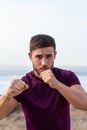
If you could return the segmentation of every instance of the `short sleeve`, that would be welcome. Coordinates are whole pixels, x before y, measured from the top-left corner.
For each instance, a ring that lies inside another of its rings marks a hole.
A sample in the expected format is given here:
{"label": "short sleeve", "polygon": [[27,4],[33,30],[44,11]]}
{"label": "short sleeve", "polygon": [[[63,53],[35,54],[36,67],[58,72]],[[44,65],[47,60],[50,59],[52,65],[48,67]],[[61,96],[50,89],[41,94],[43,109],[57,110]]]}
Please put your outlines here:
{"label": "short sleeve", "polygon": [[77,76],[74,72],[70,71],[69,72],[69,79],[68,83],[69,81],[69,86],[71,86],[75,84],[79,84],[80,85],[81,84]]}

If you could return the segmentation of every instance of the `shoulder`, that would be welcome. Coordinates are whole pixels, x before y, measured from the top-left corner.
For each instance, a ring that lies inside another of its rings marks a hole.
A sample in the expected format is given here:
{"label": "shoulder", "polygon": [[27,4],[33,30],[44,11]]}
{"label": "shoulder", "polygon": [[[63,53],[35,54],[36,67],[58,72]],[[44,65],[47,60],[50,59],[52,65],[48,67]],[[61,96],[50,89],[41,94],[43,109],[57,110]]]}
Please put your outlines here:
{"label": "shoulder", "polygon": [[31,71],[27,73],[20,79],[27,83],[31,81],[33,78],[32,74],[33,76],[33,71]]}
{"label": "shoulder", "polygon": [[67,76],[71,76],[69,75],[74,73],[70,70],[63,69],[59,68],[53,68],[53,73],[59,75],[64,76],[62,77]]}
{"label": "shoulder", "polygon": [[60,81],[63,81],[67,83],[67,85],[72,86],[70,85],[76,84],[80,84],[80,82],[77,76],[73,71],[65,69],[57,68],[53,68],[53,72],[57,79],[60,79]]}

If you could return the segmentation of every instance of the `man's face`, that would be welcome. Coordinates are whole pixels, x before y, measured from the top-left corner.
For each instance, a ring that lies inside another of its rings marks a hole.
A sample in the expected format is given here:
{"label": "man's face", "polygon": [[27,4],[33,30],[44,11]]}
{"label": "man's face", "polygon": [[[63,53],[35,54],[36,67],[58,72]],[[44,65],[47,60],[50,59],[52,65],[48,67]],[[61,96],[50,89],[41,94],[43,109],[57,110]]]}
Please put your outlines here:
{"label": "man's face", "polygon": [[56,50],[55,52],[53,47],[46,47],[42,48],[39,48],[33,51],[31,51],[33,52],[28,54],[31,61],[32,61],[32,66],[33,64],[34,71],[37,76],[39,76],[39,74],[43,71],[47,69],[52,69],[52,68],[54,64],[54,60],[56,55]]}

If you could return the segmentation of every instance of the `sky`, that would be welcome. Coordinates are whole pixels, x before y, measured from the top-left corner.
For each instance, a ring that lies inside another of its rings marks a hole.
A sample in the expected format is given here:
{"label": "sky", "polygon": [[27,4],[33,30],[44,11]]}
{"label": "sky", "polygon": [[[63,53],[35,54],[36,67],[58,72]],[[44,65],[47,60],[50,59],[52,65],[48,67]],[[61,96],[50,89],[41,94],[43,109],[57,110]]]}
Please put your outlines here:
{"label": "sky", "polygon": [[87,53],[87,0],[72,0],[74,1],[68,0],[34,0],[36,1],[30,0],[0,0],[0,65],[31,65],[31,62],[28,57],[29,45],[30,38],[34,35],[39,34],[47,34],[52,36],[55,40],[57,47],[57,56],[55,61],[55,65],[64,66],[87,66],[87,57],[86,59]]}

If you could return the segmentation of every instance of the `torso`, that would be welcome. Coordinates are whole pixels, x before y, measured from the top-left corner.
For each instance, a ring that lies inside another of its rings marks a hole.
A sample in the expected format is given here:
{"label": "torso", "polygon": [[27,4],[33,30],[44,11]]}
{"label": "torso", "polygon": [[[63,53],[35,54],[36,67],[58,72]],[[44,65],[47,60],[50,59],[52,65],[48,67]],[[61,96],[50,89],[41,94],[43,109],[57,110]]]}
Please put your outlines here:
{"label": "torso", "polygon": [[[27,126],[27,130],[62,130],[70,130],[70,117],[69,108],[69,104],[65,98],[56,90],[52,88],[47,84],[46,84],[40,79],[36,77],[35,76],[33,71],[29,73],[24,77],[21,79],[24,80],[28,85],[29,83],[29,89],[23,92],[22,94],[17,97],[16,97],[18,101],[20,101],[26,118]],[[53,72],[58,80],[59,80],[65,84],[69,86],[69,84],[70,84],[68,80],[69,78],[69,74],[70,72],[57,69],[56,67],[55,69],[54,67]]]}

